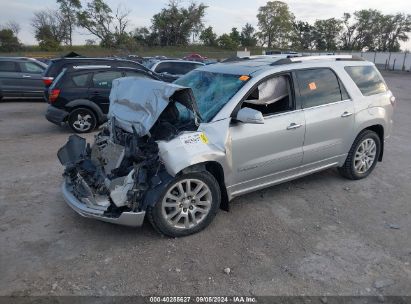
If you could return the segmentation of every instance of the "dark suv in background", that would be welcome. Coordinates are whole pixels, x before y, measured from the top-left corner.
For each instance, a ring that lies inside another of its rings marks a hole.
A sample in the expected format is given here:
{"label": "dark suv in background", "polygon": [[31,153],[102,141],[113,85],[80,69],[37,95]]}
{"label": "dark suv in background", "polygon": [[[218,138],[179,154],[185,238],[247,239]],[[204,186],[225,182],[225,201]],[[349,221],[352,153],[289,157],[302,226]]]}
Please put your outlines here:
{"label": "dark suv in background", "polygon": [[35,98],[43,98],[44,85],[42,81],[42,75],[48,66],[46,64],[32,58],[20,57],[0,57],[0,99],[28,98],[30,99]]}
{"label": "dark suv in background", "polygon": [[182,76],[195,69],[205,65],[204,63],[199,62],[180,60],[169,59],[165,60],[155,60],[148,64],[149,69],[156,73],[161,77],[163,81],[168,82],[172,82],[176,80]]}
{"label": "dark suv in background", "polygon": [[160,80],[156,75],[145,69],[140,69],[125,67],[105,66],[94,66],[76,66],[64,69],[56,78],[48,90],[48,101],[50,104],[47,110],[46,115],[47,120],[58,125],[68,124],[75,133],[84,133],[92,131],[95,127],[105,122],[109,107],[109,96],[113,80],[122,77],[141,77]]}
{"label": "dark suv in background", "polygon": [[51,85],[53,81],[60,73],[64,68],[69,68],[75,66],[82,66],[86,65],[88,66],[95,65],[99,66],[103,65],[107,65],[113,67],[126,67],[138,69],[143,70],[147,72],[151,72],[150,70],[138,62],[119,58],[100,58],[78,57],[71,58],[69,57],[60,58],[52,59],[46,70],[43,75],[43,81],[46,87],[46,99],[48,99],[47,95],[48,91],[47,88]]}

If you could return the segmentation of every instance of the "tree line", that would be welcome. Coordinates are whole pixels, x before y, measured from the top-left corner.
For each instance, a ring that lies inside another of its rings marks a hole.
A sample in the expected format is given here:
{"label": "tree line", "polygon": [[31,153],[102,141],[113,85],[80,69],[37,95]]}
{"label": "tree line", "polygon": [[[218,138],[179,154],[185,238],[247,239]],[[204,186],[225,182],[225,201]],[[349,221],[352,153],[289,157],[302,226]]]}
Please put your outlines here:
{"label": "tree line", "polygon": [[[83,3],[79,0],[57,0],[58,10],[47,9],[35,12],[31,21],[34,36],[43,50],[56,50],[62,45],[72,45],[75,28],[84,29],[96,38],[86,40],[87,45],[98,45],[108,48],[123,48],[131,50],[143,46],[184,46],[194,42],[232,50],[242,47],[252,47],[259,46],[278,49],[332,51],[341,50],[400,51],[400,42],[408,41],[411,28],[411,15],[402,13],[386,14],[374,9],[366,9],[357,11],[352,14],[346,13],[340,18],[319,19],[312,23],[296,19],[287,4],[281,1],[269,1],[259,8],[256,16],[258,23],[257,29],[247,22],[241,29],[233,27],[229,33],[217,35],[212,26],[206,26],[204,22],[207,6],[202,3],[191,2],[188,6],[181,6],[179,0],[170,0],[166,7],[151,18],[151,27],[136,27],[131,31],[130,10],[123,6],[112,8],[103,0],[90,0]],[[0,27],[0,51],[14,51],[21,47],[18,37],[20,26],[14,22],[10,22]]]}

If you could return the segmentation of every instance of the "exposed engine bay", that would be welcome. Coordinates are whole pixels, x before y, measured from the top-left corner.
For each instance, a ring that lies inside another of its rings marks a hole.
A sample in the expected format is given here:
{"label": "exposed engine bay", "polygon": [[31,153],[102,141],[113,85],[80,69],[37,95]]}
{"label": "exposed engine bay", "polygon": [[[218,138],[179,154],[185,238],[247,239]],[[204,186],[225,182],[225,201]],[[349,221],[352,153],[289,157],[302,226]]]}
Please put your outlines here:
{"label": "exposed engine bay", "polygon": [[[166,84],[169,90],[166,104],[163,96],[148,104],[145,98],[143,104],[123,99],[115,99],[111,103],[119,103],[122,107],[127,106],[131,109],[137,109],[138,114],[145,115],[146,122],[141,124],[141,116],[139,121],[131,121],[124,118],[123,113],[130,117],[130,110],[122,109],[120,113],[109,116],[109,121],[96,136],[93,145],[87,144],[85,139],[76,135],[70,136],[67,144],[59,150],[58,157],[61,163],[66,167],[64,172],[65,182],[63,192],[69,192],[77,200],[74,205],[76,211],[85,216],[95,215],[101,219],[119,218],[123,213],[136,214],[145,210],[148,205],[155,203],[162,191],[173,178],[166,170],[159,156],[158,140],[170,140],[183,131],[195,131],[198,127],[197,118],[194,112],[183,118],[177,107],[188,106],[183,111],[194,109],[189,89],[173,86],[174,91],[170,89],[170,84]],[[153,86],[164,86],[163,83],[157,82]],[[73,208],[73,201],[68,203]],[[116,106],[109,108],[115,111]],[[159,100],[164,103],[159,106]],[[152,90],[160,91],[156,87]],[[121,87],[121,82],[116,84]]]}

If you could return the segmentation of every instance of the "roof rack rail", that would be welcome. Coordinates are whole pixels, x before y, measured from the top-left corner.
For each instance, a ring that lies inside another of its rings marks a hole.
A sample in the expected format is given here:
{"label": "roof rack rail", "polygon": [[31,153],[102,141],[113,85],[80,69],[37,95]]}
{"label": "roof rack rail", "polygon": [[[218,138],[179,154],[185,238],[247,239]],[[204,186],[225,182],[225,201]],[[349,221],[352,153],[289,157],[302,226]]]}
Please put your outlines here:
{"label": "roof rack rail", "polygon": [[74,68],[72,69],[89,69],[106,68],[111,68],[111,66],[107,65],[77,65],[72,67]]}
{"label": "roof rack rail", "polygon": [[325,60],[346,61],[363,61],[365,60],[361,57],[354,55],[321,55],[317,56],[306,56],[287,58],[281,59],[271,64],[272,66],[285,64],[300,63],[309,61],[320,60]]}

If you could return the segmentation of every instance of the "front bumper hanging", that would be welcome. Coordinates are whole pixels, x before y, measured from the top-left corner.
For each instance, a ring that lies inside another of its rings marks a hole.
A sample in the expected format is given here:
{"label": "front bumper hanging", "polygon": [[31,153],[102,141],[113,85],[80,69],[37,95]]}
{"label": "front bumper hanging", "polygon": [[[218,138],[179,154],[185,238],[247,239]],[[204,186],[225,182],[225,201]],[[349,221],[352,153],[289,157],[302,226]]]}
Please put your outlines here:
{"label": "front bumper hanging", "polygon": [[117,217],[110,217],[104,214],[104,210],[100,210],[88,207],[88,206],[73,195],[73,187],[69,181],[65,180],[62,185],[62,193],[65,200],[68,205],[75,211],[80,215],[84,217],[91,218],[107,222],[121,225],[133,227],[137,227],[142,226],[144,219],[145,215],[145,211],[137,212],[123,212]]}

